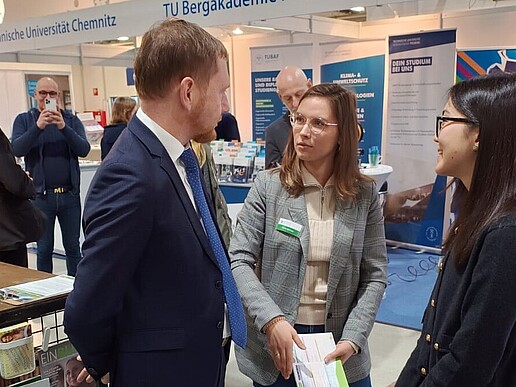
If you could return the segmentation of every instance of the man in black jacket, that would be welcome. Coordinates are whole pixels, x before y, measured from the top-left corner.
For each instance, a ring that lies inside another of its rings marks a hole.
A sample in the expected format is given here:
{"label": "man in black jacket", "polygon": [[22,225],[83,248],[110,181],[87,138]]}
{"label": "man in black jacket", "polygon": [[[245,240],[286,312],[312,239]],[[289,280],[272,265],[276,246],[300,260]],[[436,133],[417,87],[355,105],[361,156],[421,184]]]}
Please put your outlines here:
{"label": "man in black jacket", "polygon": [[27,251],[26,247],[25,238],[22,231],[19,227],[19,220],[23,221],[21,213],[13,213],[12,208],[16,207],[15,203],[26,200],[35,196],[35,190],[31,179],[16,163],[9,141],[4,133],[0,128],[0,234],[0,261],[20,266],[28,267]]}

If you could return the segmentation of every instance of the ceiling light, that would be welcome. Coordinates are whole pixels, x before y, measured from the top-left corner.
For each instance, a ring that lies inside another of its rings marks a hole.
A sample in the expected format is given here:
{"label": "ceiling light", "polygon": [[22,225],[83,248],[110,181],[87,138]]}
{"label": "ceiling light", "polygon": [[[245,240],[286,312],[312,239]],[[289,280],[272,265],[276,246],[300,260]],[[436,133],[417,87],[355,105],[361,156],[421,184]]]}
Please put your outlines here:
{"label": "ceiling light", "polygon": [[365,11],[365,7],[361,6],[357,6],[355,7],[351,7],[350,10],[357,13],[360,13]]}
{"label": "ceiling light", "polygon": [[247,27],[252,28],[264,30],[271,31],[276,31],[276,29],[272,27],[260,26],[254,25],[252,24],[248,24]]}
{"label": "ceiling light", "polygon": [[121,36],[116,39],[121,42],[126,41],[130,40],[129,39],[129,37],[127,36]]}
{"label": "ceiling light", "polygon": [[236,28],[231,32],[235,35],[242,35],[244,32],[238,27]]}

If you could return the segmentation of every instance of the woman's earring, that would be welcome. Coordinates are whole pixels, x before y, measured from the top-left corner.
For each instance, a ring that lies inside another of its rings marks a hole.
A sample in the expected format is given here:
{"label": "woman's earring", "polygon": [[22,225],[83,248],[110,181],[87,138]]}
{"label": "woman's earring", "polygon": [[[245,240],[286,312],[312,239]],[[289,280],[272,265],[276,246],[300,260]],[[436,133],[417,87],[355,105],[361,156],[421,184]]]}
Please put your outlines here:
{"label": "woman's earring", "polygon": [[479,147],[478,143],[474,143],[473,147],[473,151],[476,152],[477,152]]}

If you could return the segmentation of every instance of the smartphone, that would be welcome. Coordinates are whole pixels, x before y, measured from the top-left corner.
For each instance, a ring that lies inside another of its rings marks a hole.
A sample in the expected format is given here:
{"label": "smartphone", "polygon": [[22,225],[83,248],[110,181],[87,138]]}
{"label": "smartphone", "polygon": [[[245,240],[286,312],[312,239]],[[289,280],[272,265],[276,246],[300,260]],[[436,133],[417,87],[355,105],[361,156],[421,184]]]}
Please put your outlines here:
{"label": "smartphone", "polygon": [[53,111],[57,111],[57,103],[56,99],[52,98],[46,98],[45,101],[45,106],[47,110]]}

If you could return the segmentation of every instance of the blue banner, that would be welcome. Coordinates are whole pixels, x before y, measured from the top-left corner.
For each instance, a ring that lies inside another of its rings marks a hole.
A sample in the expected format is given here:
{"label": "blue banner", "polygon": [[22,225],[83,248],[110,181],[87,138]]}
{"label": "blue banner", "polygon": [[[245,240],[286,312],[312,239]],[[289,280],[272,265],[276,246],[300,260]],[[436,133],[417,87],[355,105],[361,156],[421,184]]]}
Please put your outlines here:
{"label": "blue banner", "polygon": [[134,68],[126,68],[126,82],[127,86],[133,86],[135,85]]}
{"label": "blue banner", "polygon": [[441,45],[451,44],[455,45],[456,39],[455,30],[444,30],[440,31],[436,31],[428,33],[420,33],[389,37],[389,53],[392,54],[412,51],[416,49],[420,49],[434,47]]}
{"label": "blue banner", "polygon": [[33,97],[36,89],[37,84],[37,80],[27,80],[27,92],[30,97]]}
{"label": "blue banner", "polygon": [[[276,78],[280,70],[253,72],[251,75],[253,131],[253,140],[265,140],[265,129],[274,121],[286,113],[288,110],[284,105],[277,93],[276,84]],[[307,77],[311,79],[313,73],[311,69],[303,69]]]}
{"label": "blue banner", "polygon": [[364,163],[367,163],[367,151],[371,146],[378,146],[381,154],[383,115],[384,81],[384,77],[385,55],[374,56],[321,65],[321,83],[337,83],[355,92],[357,96],[357,117],[359,122],[366,131],[359,147],[367,150],[360,160]]}

